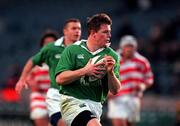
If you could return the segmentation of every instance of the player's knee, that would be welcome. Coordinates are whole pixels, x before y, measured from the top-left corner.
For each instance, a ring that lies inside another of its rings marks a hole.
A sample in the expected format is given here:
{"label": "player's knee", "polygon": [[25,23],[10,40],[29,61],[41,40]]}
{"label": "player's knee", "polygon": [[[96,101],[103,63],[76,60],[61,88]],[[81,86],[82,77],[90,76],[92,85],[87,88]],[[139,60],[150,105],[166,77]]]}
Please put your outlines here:
{"label": "player's knee", "polygon": [[54,114],[50,117],[50,122],[52,126],[57,126],[59,119],[61,119],[61,114],[62,113],[58,112]]}
{"label": "player's knee", "polygon": [[77,126],[81,125],[82,126],[86,126],[89,121],[94,118],[96,118],[96,116],[92,113],[90,111],[86,110],[87,111],[84,111],[77,115],[73,121],[71,125],[72,126]]}

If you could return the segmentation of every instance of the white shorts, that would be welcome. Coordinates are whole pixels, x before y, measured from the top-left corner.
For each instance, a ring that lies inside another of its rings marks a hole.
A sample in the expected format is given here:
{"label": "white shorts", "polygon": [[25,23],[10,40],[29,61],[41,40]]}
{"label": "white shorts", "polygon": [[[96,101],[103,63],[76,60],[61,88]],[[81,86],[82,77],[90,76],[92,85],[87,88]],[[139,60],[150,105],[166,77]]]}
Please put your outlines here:
{"label": "white shorts", "polygon": [[32,110],[30,114],[30,118],[33,120],[36,119],[45,118],[43,117],[48,117],[48,111],[45,109],[41,108],[37,108],[33,110]]}
{"label": "white shorts", "polygon": [[67,126],[71,126],[71,124],[75,117],[80,113],[86,110],[90,111],[91,112],[96,116],[99,121],[100,121],[100,117],[102,113],[102,106],[100,102],[96,102],[91,100],[88,100],[78,99],[70,96],[64,95],[61,94],[61,108],[62,112],[61,110],[62,117],[65,121],[67,125]]}
{"label": "white shorts", "polygon": [[130,122],[136,122],[140,121],[140,108],[141,106],[140,99],[137,97],[132,96],[128,95],[123,95],[125,96],[120,96],[115,98],[109,99],[108,104],[108,117],[112,119],[113,118],[117,118],[126,119]]}
{"label": "white shorts", "polygon": [[49,88],[46,96],[46,100],[47,106],[49,117],[58,112],[60,112],[60,95],[62,94],[60,94],[58,89],[53,88]]}
{"label": "white shorts", "polygon": [[45,102],[46,93],[34,92],[33,91],[30,95],[30,117],[32,120],[37,119],[43,118],[48,116],[48,113],[46,101]]}

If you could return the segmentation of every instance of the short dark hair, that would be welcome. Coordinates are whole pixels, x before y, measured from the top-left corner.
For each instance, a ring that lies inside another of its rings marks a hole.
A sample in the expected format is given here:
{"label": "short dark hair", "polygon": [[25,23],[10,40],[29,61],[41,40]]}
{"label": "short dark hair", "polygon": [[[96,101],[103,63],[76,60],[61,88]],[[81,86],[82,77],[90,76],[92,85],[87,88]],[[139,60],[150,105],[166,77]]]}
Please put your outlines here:
{"label": "short dark hair", "polygon": [[63,29],[65,29],[69,23],[73,22],[77,23],[75,22],[79,22],[80,24],[80,20],[76,18],[71,18],[67,20],[66,20],[64,24]]}
{"label": "short dark hair", "polygon": [[58,36],[57,32],[48,30],[48,31],[45,32],[42,36],[40,40],[40,47],[42,47],[44,43],[44,40],[49,37],[55,38],[53,39],[56,40],[58,39]]}
{"label": "short dark hair", "polygon": [[92,30],[96,31],[97,32],[100,28],[101,25],[104,24],[112,25],[112,20],[111,19],[107,14],[103,13],[98,13],[100,14],[96,14],[89,18],[88,19],[87,24],[88,36]]}

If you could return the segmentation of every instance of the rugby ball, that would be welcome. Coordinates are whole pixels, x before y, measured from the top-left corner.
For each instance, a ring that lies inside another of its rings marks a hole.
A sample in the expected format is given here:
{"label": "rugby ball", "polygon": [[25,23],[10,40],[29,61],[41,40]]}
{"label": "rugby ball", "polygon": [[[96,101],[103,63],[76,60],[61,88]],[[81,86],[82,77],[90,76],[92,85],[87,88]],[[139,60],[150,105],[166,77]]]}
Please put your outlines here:
{"label": "rugby ball", "polygon": [[[101,63],[101,62],[105,62],[105,60],[101,55],[97,55],[99,56],[96,56],[92,58],[92,62],[90,63],[94,64]],[[89,76],[89,80],[90,82],[95,81],[99,79],[101,79],[105,76],[106,72],[107,71],[101,71],[101,74],[98,74],[98,78],[94,76]],[[105,65],[101,65],[98,67],[102,67],[100,68],[105,67]]]}

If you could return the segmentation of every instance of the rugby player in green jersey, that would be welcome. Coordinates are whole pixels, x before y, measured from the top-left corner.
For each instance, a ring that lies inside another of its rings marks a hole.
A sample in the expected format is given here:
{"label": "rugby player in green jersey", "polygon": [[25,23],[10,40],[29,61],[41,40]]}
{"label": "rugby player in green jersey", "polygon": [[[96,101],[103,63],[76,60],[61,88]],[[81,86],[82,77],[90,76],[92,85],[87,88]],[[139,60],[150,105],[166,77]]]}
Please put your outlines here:
{"label": "rugby player in green jersey", "polygon": [[[56,69],[56,82],[63,87],[60,89],[61,97],[61,111],[62,117],[65,121],[68,126],[101,126],[100,121],[100,117],[102,113],[102,104],[106,98],[109,90],[112,94],[116,94],[120,90],[119,71],[119,60],[118,56],[114,50],[109,47],[111,35],[111,26],[112,22],[109,16],[105,14],[101,13],[95,15],[90,18],[87,23],[88,35],[88,39],[79,41],[72,45],[66,48],[62,54]],[[92,61],[96,56],[99,60],[103,59],[102,62],[93,63]],[[92,77],[97,78],[92,80]]]}
{"label": "rugby player in green jersey", "polygon": [[64,36],[59,39],[53,43],[51,43],[42,48],[38,53],[28,60],[24,68],[20,78],[16,85],[16,91],[20,93],[23,88],[27,86],[28,86],[26,82],[27,77],[35,65],[41,65],[42,63],[46,63],[49,67],[49,73],[51,81],[51,86],[48,90],[46,98],[47,105],[48,109],[48,113],[50,118],[50,122],[52,126],[64,126],[63,122],[61,119],[60,106],[59,108],[60,100],[59,87],[56,83],[55,78],[55,69],[58,62],[61,57],[61,53],[62,53],[66,46],[70,45],[80,39],[81,33],[81,25],[79,20],[77,19],[70,19],[66,21],[63,30]]}

